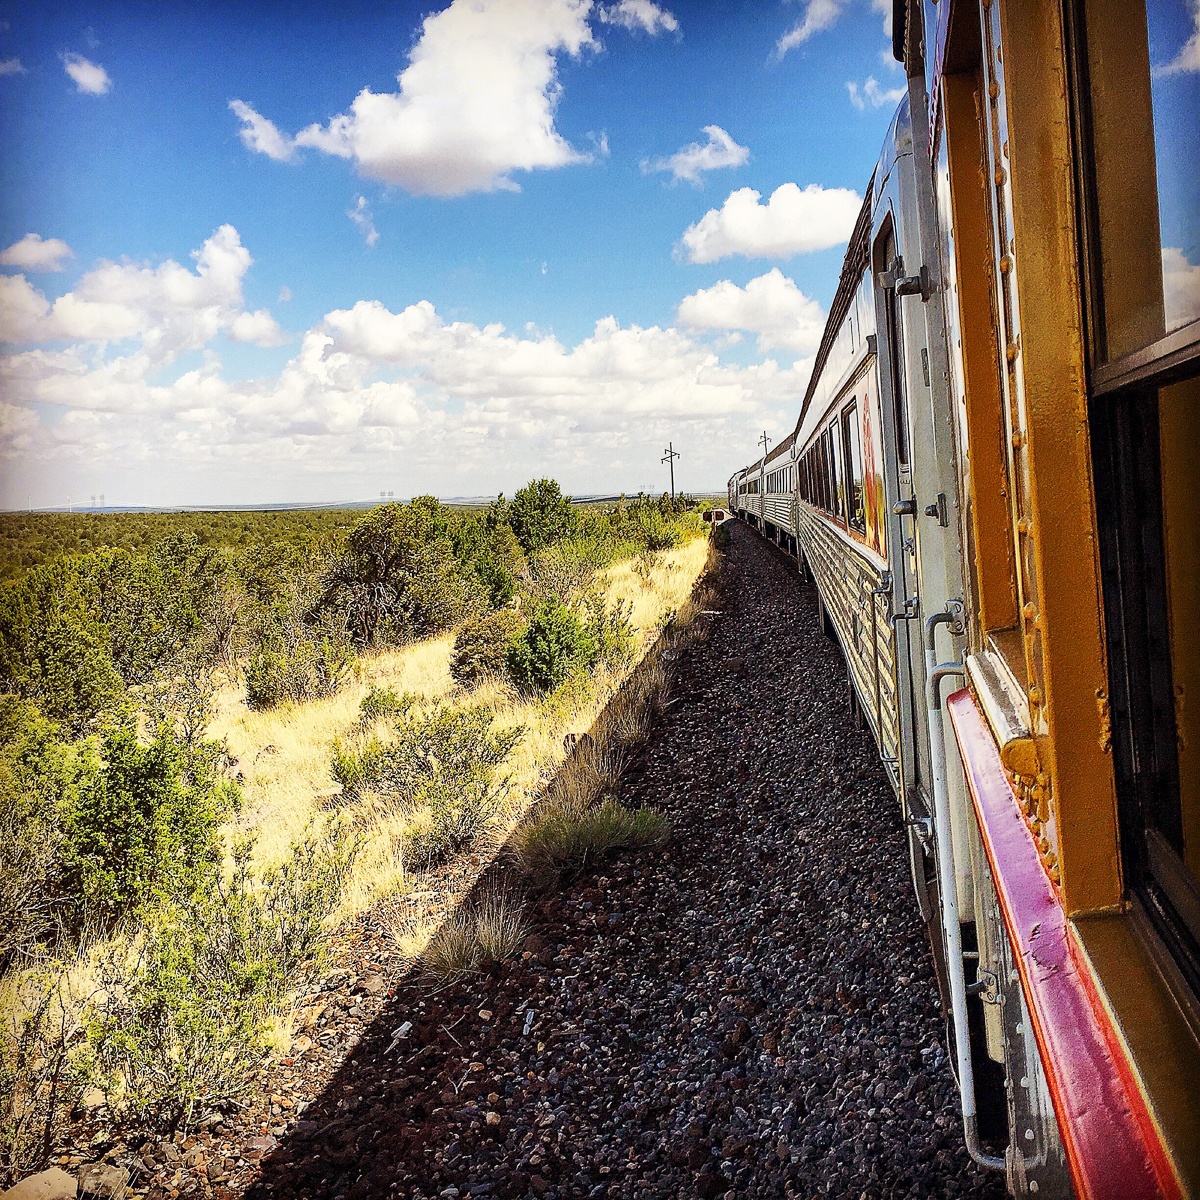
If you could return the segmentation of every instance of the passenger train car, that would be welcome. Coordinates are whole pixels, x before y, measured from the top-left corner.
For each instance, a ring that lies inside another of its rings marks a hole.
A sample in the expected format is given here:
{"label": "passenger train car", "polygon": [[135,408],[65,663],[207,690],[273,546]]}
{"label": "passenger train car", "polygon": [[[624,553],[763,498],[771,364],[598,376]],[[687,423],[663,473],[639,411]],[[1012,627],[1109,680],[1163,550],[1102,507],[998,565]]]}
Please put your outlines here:
{"label": "passenger train car", "polygon": [[864,199],[794,432],[729,480],[728,508],[794,557],[816,586],[821,621],[845,653],[851,713],[870,727],[899,798],[918,901],[930,929],[952,1039],[967,1148],[979,1164],[1005,1172],[1013,1194],[1127,1198],[1200,1195],[1200,408],[1200,9],[1169,0],[896,0],[892,30],[909,82]]}

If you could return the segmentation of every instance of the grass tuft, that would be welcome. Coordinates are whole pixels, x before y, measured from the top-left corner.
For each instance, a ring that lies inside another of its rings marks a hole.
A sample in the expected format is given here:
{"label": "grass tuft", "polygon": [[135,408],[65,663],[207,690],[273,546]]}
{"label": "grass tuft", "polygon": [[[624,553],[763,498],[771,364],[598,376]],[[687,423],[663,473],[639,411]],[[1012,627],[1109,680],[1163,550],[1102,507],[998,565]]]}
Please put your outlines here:
{"label": "grass tuft", "polygon": [[513,836],[509,849],[516,870],[534,886],[550,887],[565,875],[574,873],[617,849],[642,849],[661,845],[669,835],[669,823],[663,814],[649,807],[631,811],[610,797],[591,807],[581,806],[552,795],[540,804]]}
{"label": "grass tuft", "polygon": [[491,963],[509,958],[520,949],[528,933],[523,904],[519,897],[507,890],[489,890],[471,907],[460,908],[438,929],[421,953],[421,961],[427,973],[443,979],[453,979],[479,970]]}

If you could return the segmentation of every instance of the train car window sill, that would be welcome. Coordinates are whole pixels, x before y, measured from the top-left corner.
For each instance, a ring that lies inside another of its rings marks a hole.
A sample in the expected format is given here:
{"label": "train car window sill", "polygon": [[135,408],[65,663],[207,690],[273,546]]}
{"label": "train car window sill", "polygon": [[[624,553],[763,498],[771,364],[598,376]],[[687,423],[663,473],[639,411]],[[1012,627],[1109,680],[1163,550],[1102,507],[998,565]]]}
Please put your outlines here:
{"label": "train car window sill", "polygon": [[1168,950],[1136,900],[1126,912],[1080,916],[1071,923],[1106,1010],[1143,1085],[1144,1094],[1188,1194],[1200,1192],[1200,1112],[1194,1104],[1195,1079],[1200,1078],[1200,1003],[1187,987]]}
{"label": "train car window sill", "polygon": [[1029,728],[1026,698],[996,654],[985,652],[979,655],[968,655],[966,662],[969,683],[978,700],[980,709],[996,741],[1004,767],[1015,774],[1028,775],[1037,773],[1036,744]]}
{"label": "train car window sill", "polygon": [[1003,683],[1020,700],[1018,710],[1024,712],[1023,721],[1028,727],[1028,720],[1025,696],[1028,685],[1024,643],[1020,630],[1015,627],[1001,629],[990,629],[987,634],[988,649],[984,652],[990,656]]}

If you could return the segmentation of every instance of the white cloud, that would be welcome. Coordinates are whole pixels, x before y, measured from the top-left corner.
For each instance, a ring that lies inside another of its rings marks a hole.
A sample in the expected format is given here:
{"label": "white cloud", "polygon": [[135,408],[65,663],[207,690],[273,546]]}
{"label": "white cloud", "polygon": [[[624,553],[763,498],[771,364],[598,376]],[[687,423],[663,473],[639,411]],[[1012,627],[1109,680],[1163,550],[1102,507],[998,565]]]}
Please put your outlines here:
{"label": "white cloud", "polygon": [[243,123],[239,134],[243,143],[250,151],[261,153],[276,161],[292,161],[296,158],[294,143],[275,126],[273,122],[262,116],[250,105],[239,99],[229,101],[229,107]]}
{"label": "white cloud", "polygon": [[803,355],[813,355],[819,346],[825,323],[825,315],[817,301],[803,294],[792,280],[775,267],[770,272],[749,281],[743,289],[727,279],[684,298],[677,309],[680,326],[700,331],[744,331],[757,333],[760,353],[777,348]]}
{"label": "white cloud", "polygon": [[12,57],[0,61],[0,76],[16,74],[24,74],[28,72],[18,57]]}
{"label": "white cloud", "polygon": [[232,340],[241,343],[249,343],[264,347],[275,346],[285,344],[289,339],[280,328],[268,310],[262,309],[252,312],[240,312],[229,325],[229,335]]}
{"label": "white cloud", "polygon": [[1193,32],[1174,58],[1166,66],[1156,69],[1155,75],[1165,75],[1200,72],[1200,0],[1191,0],[1191,13],[1193,25]]}
{"label": "white cloud", "polygon": [[[830,28],[842,15],[850,5],[850,0],[808,0],[803,17],[777,41],[775,54],[779,58],[791,50],[801,45],[813,36]],[[884,34],[890,38],[892,29],[892,0],[870,0],[870,9],[882,17]]]}
{"label": "white cloud", "polygon": [[813,183],[802,189],[790,181],[777,188],[765,205],[759,203],[762,194],[747,187],[730,193],[721,209],[712,209],[683,233],[679,250],[689,263],[709,263],[735,254],[747,257],[782,257],[829,248],[848,240],[862,201],[853,190],[841,188],[827,189]]}
{"label": "white cloud", "polygon": [[677,32],[680,26],[674,15],[648,0],[619,0],[619,3],[599,6],[596,11],[597,19],[602,23],[619,25],[631,30],[641,30],[653,36],[661,31]]}
{"label": "white cloud", "polygon": [[587,20],[589,0],[456,0],[447,8],[425,18],[421,35],[399,80],[398,93],[359,92],[348,112],[302,130],[288,145],[309,147],[354,161],[361,174],[421,194],[444,196],[518,188],[511,173],[591,161],[589,156],[574,149],[554,129],[554,114],[561,88],[557,78],[557,55],[577,56],[594,43]]}
{"label": "white cloud", "polygon": [[66,73],[75,82],[78,92],[93,95],[104,95],[111,89],[111,80],[103,66],[92,62],[78,53],[68,52],[61,55]]}
{"label": "white cloud", "polygon": [[853,81],[847,81],[846,86],[852,105],[860,111],[865,110],[868,105],[873,108],[897,105],[907,93],[907,87],[901,86],[891,89],[884,89],[873,76],[869,76],[862,86]]}
{"label": "white cloud", "polygon": [[17,267],[27,270],[39,270],[62,271],[65,259],[73,256],[70,248],[64,241],[55,238],[43,239],[38,233],[28,233],[23,238],[6,248],[0,255],[0,265]]}
{"label": "white cloud", "polygon": [[359,229],[368,247],[374,247],[380,238],[373,221],[373,217],[367,200],[361,194],[356,196],[354,205],[346,214],[355,224]]}
{"label": "white cloud", "polygon": [[1168,332],[1200,317],[1200,266],[1190,263],[1180,248],[1162,247],[1162,258],[1166,327]]}
{"label": "white cloud", "polygon": [[23,343],[37,339],[50,307],[47,299],[25,279],[24,275],[19,274],[15,276],[0,276],[0,343]]}
{"label": "white cloud", "polygon": [[293,298],[293,294],[291,290],[287,285],[282,285],[278,295],[278,300],[281,302],[288,302]]}
{"label": "white cloud", "polygon": [[703,130],[708,136],[707,144],[692,143],[669,157],[642,163],[643,172],[670,171],[676,181],[685,180],[697,186],[702,182],[702,172],[723,168],[740,166],[748,161],[750,154],[749,149],[736,143],[726,131],[717,125],[704,126]]}
{"label": "white cloud", "polygon": [[[425,300],[394,313],[373,300],[331,312],[303,335],[296,353],[276,375],[250,380],[226,378],[217,351],[217,334],[271,343],[283,337],[268,313],[244,310],[241,286],[251,259],[232,228],[225,225],[197,252],[195,268],[104,263],[53,305],[21,276],[0,276],[0,318],[6,331],[27,347],[0,357],[0,388],[10,409],[0,410],[0,453],[30,475],[28,486],[41,495],[57,480],[66,493],[83,468],[127,473],[128,485],[148,500],[151,475],[178,489],[185,472],[205,481],[226,470],[230,499],[246,497],[247,481],[277,480],[283,495],[298,495],[300,473],[348,479],[343,495],[352,494],[364,471],[402,460],[411,489],[494,491],[522,482],[531,467],[610,486],[618,470],[624,485],[637,482],[647,438],[689,439],[689,469],[707,482],[723,479],[731,449],[761,427],[776,429],[807,381],[808,362],[785,368],[771,359],[749,366],[724,365],[715,349],[681,328],[623,326],[611,316],[597,321],[591,334],[571,347],[535,327],[516,335],[500,326],[446,320]],[[759,327],[762,344],[804,344],[788,323],[804,322],[807,307],[790,282],[777,275],[737,290],[738,322]],[[202,362],[169,383],[156,383],[158,373],[184,350],[200,351]],[[717,329],[732,317],[701,313],[703,295],[689,300],[695,319]],[[66,411],[60,419],[42,424],[35,415],[42,404]]]}
{"label": "white cloud", "polygon": [[135,339],[148,365],[161,366],[174,360],[181,352],[202,348],[223,328],[236,340],[274,346],[286,340],[266,310],[248,314],[243,307],[242,282],[252,260],[232,225],[223,225],[193,255],[197,265],[194,272],[170,259],[156,267],[128,263],[103,262],[82,277],[73,290],[50,303],[20,275],[0,278],[0,340],[23,343],[62,341],[103,344]]}

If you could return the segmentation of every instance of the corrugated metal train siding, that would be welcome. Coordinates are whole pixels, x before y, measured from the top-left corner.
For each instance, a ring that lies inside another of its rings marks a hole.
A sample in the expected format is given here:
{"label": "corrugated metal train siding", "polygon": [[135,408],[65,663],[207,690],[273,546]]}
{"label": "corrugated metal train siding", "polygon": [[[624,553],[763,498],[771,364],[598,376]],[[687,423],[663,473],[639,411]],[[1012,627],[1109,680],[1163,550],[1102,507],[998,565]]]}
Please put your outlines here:
{"label": "corrugated metal train siding", "polygon": [[794,535],[793,516],[794,504],[791,495],[785,494],[769,494],[765,497],[764,510],[764,518],[777,527],[789,533]]}
{"label": "corrugated metal train siding", "polygon": [[895,684],[895,645],[886,596],[873,594],[881,585],[881,569],[841,537],[807,505],[799,505],[799,539],[831,619],[836,628],[868,719],[884,759],[897,760],[899,737]]}

